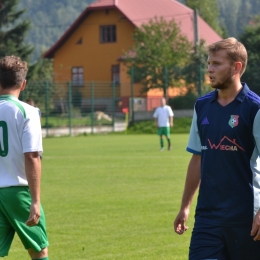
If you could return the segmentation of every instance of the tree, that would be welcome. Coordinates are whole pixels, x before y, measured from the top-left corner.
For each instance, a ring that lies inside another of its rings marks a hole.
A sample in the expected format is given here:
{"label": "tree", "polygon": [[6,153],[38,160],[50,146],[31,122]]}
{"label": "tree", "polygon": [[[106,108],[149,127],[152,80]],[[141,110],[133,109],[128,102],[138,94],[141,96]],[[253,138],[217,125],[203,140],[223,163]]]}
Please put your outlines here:
{"label": "tree", "polygon": [[220,27],[218,23],[219,11],[217,0],[186,0],[186,5],[192,9],[194,10],[197,9],[200,15],[219,35],[222,35],[223,31]]}
{"label": "tree", "polygon": [[260,11],[260,4],[259,0],[252,0],[250,1],[251,5],[251,13],[254,15],[258,15]]}
{"label": "tree", "polygon": [[28,7],[24,16],[29,18],[33,25],[28,34],[26,38],[26,42],[34,45],[34,51],[32,59],[33,63],[38,59],[40,55],[51,47],[63,34],[77,18],[81,14],[88,4],[91,4],[95,0],[83,0],[79,1],[63,0],[54,0],[56,1],[44,0],[37,1],[33,0],[20,0],[20,5],[21,7],[25,6]]}
{"label": "tree", "polygon": [[48,95],[50,96],[52,95],[54,90],[52,84],[49,83],[53,81],[53,62],[51,59],[47,59],[39,58],[37,62],[31,65],[30,66],[27,76],[27,84],[25,89],[21,94],[20,98],[24,101],[28,99],[29,98],[33,99],[37,105],[41,105],[44,104],[46,96],[46,82],[48,82]]}
{"label": "tree", "polygon": [[237,16],[237,25],[236,23],[237,34],[239,35],[243,32],[245,27],[248,26],[249,23],[252,18],[251,13],[251,7],[250,3],[246,1],[242,1],[239,8]]}
{"label": "tree", "polygon": [[205,76],[207,73],[207,62],[208,53],[206,47],[206,42],[202,39],[199,44],[199,45],[194,47],[194,51],[191,53],[190,58],[185,66],[182,71],[182,76],[185,80],[186,85],[190,92],[194,92],[194,86],[197,93],[200,96],[206,92],[208,92],[208,87],[205,83]]}
{"label": "tree", "polygon": [[21,21],[21,17],[25,11],[25,10],[16,11],[19,0],[0,0],[0,58],[9,55],[15,55],[21,57],[21,59],[28,61],[33,51],[33,47],[28,45],[24,44],[24,39],[30,27],[30,22],[27,20]]}
{"label": "tree", "polygon": [[237,32],[237,18],[239,6],[240,3],[236,0],[227,0],[223,1],[219,1],[220,12],[221,14],[220,20],[224,25],[225,23],[229,36],[237,37],[238,33]]}
{"label": "tree", "polygon": [[247,27],[246,28],[243,34],[241,35],[240,40],[245,46],[247,50],[248,56],[248,63],[247,68],[245,72],[242,77],[242,81],[245,81],[253,91],[260,95],[260,90],[258,82],[260,82],[260,75],[259,71],[260,65],[260,17],[258,16],[253,20],[251,25]]}
{"label": "tree", "polygon": [[156,88],[160,88],[164,90],[164,94],[166,97],[166,89],[169,85],[174,86],[173,82],[176,81],[180,67],[184,66],[189,57],[192,46],[186,37],[182,35],[180,30],[176,23],[172,20],[168,22],[162,18],[155,18],[135,30],[134,37],[134,42],[133,55],[126,54],[127,56],[126,62],[129,66],[133,66],[135,69],[135,77],[139,79],[144,85],[144,92],[146,92],[150,89]]}
{"label": "tree", "polygon": [[27,84],[25,91],[22,92],[20,97],[23,101],[29,98],[33,98],[37,103],[43,102],[42,97],[44,97],[44,93],[45,89],[44,85],[44,81],[51,80],[52,74],[52,61],[39,58],[38,61],[33,64],[30,63],[30,61],[34,48],[27,44],[25,44],[25,38],[27,33],[30,28],[30,21],[22,18],[26,10],[25,9],[17,11],[19,2],[19,0],[0,0],[0,58],[11,55],[19,56],[23,60],[27,61],[28,65]]}

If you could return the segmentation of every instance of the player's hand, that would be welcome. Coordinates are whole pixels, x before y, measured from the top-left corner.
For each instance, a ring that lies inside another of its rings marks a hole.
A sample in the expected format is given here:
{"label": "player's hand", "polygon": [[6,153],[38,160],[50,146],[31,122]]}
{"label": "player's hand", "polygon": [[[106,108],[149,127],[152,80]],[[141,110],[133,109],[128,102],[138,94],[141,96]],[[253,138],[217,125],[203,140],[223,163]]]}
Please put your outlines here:
{"label": "player's hand", "polygon": [[28,220],[26,221],[26,225],[29,226],[33,226],[37,225],[40,219],[40,203],[32,203],[30,209],[30,214]]}
{"label": "player's hand", "polygon": [[254,219],[253,222],[251,233],[250,235],[254,237],[254,241],[260,240],[260,210],[259,210]]}
{"label": "player's hand", "polygon": [[189,227],[185,225],[185,221],[186,222],[188,218],[189,212],[188,210],[184,211],[186,210],[181,210],[177,216],[173,224],[174,224],[174,230],[177,234],[182,235],[188,228]]}

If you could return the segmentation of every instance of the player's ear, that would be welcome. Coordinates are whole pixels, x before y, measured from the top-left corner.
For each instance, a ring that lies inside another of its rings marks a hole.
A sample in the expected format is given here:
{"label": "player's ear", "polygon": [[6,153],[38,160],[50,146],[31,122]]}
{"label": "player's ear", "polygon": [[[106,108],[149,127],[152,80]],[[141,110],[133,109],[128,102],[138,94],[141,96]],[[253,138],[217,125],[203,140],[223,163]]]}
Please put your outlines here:
{"label": "player's ear", "polygon": [[241,74],[242,66],[242,62],[235,62],[234,65],[234,75],[239,74]]}
{"label": "player's ear", "polygon": [[21,85],[20,90],[23,91],[25,89],[26,85],[26,81],[25,79]]}

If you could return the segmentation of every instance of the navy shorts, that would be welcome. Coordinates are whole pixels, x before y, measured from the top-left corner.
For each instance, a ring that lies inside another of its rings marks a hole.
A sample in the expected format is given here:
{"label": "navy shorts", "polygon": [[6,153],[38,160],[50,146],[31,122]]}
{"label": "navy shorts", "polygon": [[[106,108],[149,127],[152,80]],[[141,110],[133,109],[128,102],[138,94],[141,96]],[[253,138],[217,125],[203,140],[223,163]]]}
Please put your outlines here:
{"label": "navy shorts", "polygon": [[254,241],[252,236],[250,236],[252,226],[232,227],[223,227],[207,225],[199,223],[195,223],[191,238],[189,256],[189,260],[260,260],[260,241]]}

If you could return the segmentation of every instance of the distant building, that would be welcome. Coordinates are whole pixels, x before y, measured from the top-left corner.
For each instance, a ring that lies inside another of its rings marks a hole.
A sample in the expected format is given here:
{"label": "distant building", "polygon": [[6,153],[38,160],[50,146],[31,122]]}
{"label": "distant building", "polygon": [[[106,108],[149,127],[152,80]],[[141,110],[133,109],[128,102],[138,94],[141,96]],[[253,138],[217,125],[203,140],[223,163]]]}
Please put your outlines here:
{"label": "distant building", "polygon": [[[174,0],[98,0],[87,7],[70,27],[63,35],[43,56],[45,58],[54,58],[54,68],[55,82],[72,82],[72,87],[77,87],[82,93],[82,106],[89,106],[90,88],[86,83],[92,81],[99,82],[100,88],[111,88],[111,83],[106,85],[105,82],[115,82],[116,86],[116,96],[118,101],[122,107],[128,106],[129,98],[131,96],[130,79],[126,68],[121,59],[123,52],[131,49],[133,45],[133,35],[135,28],[147,22],[156,16],[162,17],[166,20],[174,20],[180,27],[182,33],[192,42],[194,42],[194,14],[193,10],[182,4]],[[142,84],[134,84],[134,96],[140,107],[145,106],[145,110],[150,110],[159,105],[159,99],[162,95],[162,90],[151,90],[144,94],[140,94]],[[198,17],[199,37],[205,40],[208,44],[222,39],[202,18]],[[97,104],[97,109],[106,111],[106,98],[111,95],[111,91],[101,91],[95,91],[96,97],[101,99]],[[150,100],[158,100],[158,103],[153,101]],[[169,97],[173,94],[169,92]]]}

